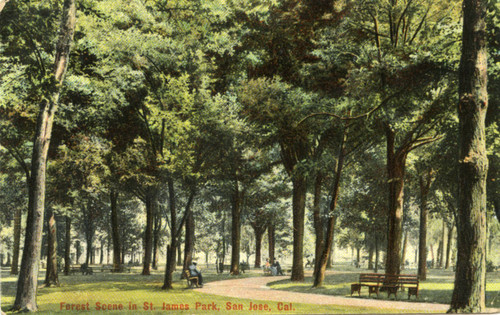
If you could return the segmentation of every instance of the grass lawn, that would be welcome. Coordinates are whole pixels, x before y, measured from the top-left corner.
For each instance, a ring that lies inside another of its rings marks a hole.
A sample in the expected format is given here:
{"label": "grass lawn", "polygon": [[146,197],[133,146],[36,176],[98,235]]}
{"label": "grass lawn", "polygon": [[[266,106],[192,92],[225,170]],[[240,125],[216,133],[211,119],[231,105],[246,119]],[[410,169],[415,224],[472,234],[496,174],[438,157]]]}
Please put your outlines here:
{"label": "grass lawn", "polygon": [[[87,308],[87,302],[90,313],[123,314],[135,314],[140,311],[150,314],[180,313],[193,314],[211,314],[215,312],[207,307],[215,304],[219,313],[233,313],[248,314],[250,300],[232,298],[203,294],[190,289],[186,289],[186,281],[176,280],[174,290],[168,291],[161,290],[164,275],[160,272],[156,272],[149,276],[142,276],[136,271],[129,274],[97,273],[85,276],[78,274],[68,276],[60,275],[61,287],[39,288],[37,300],[41,314],[64,313],[76,313],[76,306]],[[270,310],[266,311],[252,311],[251,314],[274,314],[281,313],[285,314],[296,313],[308,314],[315,313],[388,313],[392,310],[383,309],[357,308],[345,306],[327,306],[307,304],[293,304],[293,309],[278,311],[278,302],[251,300],[253,304],[267,304]],[[13,305],[17,278],[9,275],[5,268],[2,272],[2,289],[1,304],[3,312],[7,310]],[[206,272],[204,276],[205,282],[234,278],[226,274],[222,275]],[[121,304],[124,310],[110,311],[97,310],[97,303],[116,305],[117,307]],[[184,311],[176,310],[162,310],[163,303],[171,305],[175,304],[179,308],[185,305],[190,309]],[[234,305],[242,304],[243,310],[225,310],[228,302]],[[245,274],[239,277],[262,276],[261,271],[256,271]],[[137,305],[137,310],[129,310],[129,305]],[[43,282],[44,273],[40,273],[39,284]],[[179,273],[174,273],[174,279],[179,279]],[[395,310],[391,312],[399,312]]]}
{"label": "grass lawn", "polygon": [[[364,269],[346,268],[343,265],[341,271],[334,272],[326,275],[323,287],[319,288],[312,288],[312,278],[307,276],[304,283],[291,282],[290,280],[277,281],[270,284],[271,289],[285,290],[299,292],[331,295],[344,296],[350,296],[350,284],[358,281],[360,273],[372,272]],[[413,296],[410,301],[450,304],[453,289],[454,275],[454,271],[430,269],[429,273],[426,281],[421,281],[419,285],[419,297],[417,301]],[[500,308],[500,272],[495,272],[487,273],[487,277],[486,306],[490,308]],[[361,293],[361,298],[368,298],[368,288],[363,287]],[[398,300],[407,301],[407,293],[403,292],[402,294],[398,294]],[[387,293],[381,292],[378,299],[387,300]],[[416,270],[406,270],[402,273],[409,274],[417,274]],[[370,299],[377,299],[377,295],[372,295]],[[389,300],[395,300],[393,294]],[[357,292],[353,296],[357,296]]]}

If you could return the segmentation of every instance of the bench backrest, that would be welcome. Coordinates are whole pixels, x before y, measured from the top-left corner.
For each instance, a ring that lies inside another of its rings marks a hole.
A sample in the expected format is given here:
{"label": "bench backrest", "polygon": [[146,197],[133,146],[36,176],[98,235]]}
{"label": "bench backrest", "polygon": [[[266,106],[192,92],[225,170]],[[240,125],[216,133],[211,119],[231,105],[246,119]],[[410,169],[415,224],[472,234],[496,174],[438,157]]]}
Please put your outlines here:
{"label": "bench backrest", "polygon": [[403,274],[397,275],[382,274],[374,273],[362,273],[359,277],[359,283],[380,283],[403,284],[414,284],[418,285],[419,282],[418,275]]}

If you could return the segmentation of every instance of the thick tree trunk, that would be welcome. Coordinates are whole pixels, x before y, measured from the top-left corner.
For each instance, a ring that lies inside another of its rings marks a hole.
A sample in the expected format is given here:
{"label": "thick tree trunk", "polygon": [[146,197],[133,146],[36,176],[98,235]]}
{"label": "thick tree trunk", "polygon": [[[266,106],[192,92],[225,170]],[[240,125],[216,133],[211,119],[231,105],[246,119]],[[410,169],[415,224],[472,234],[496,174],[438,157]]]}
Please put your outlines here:
{"label": "thick tree trunk", "polygon": [[154,216],[153,239],[153,253],[152,268],[155,270],[159,269],[158,268],[159,250],[160,236],[160,232],[162,223],[160,211],[156,211],[155,215]]}
{"label": "thick tree trunk", "polygon": [[316,274],[319,264],[317,263],[320,259],[323,249],[325,240],[324,235],[324,223],[321,217],[320,201],[321,199],[321,192],[323,177],[319,172],[316,176],[314,188],[313,213],[313,218],[315,234],[316,238],[315,249],[315,255],[314,274]]}
{"label": "thick tree trunk", "polygon": [[424,174],[420,175],[419,179],[420,195],[420,220],[419,239],[418,270],[419,280],[426,280],[427,272],[427,254],[428,250],[427,245],[427,230],[428,208],[427,203],[430,186],[432,182],[432,172],[430,169]]}
{"label": "thick tree trunk", "polygon": [[25,240],[19,278],[18,277],[16,298],[13,307],[14,311],[36,311],[37,278],[39,269],[44,214],[45,192],[45,183],[47,155],[50,142],[54,117],[58,105],[61,86],[67,69],[71,44],[76,23],[76,11],[75,0],[64,0],[61,24],[56,50],[56,54],[54,66],[54,78],[57,85],[47,100],[42,102],[37,120],[37,124],[33,146],[29,200]]}
{"label": "thick tree trunk", "polygon": [[14,275],[18,275],[19,255],[20,251],[21,229],[21,221],[22,211],[21,207],[17,207],[15,211],[14,218],[14,236],[13,253],[13,257],[11,267],[10,274]]}
{"label": "thick tree trunk", "polygon": [[293,198],[292,202],[293,216],[293,258],[291,280],[294,281],[304,281],[303,249],[304,228],[305,212],[305,205],[307,189],[307,180],[301,175],[296,175],[293,179]]}
{"label": "thick tree trunk", "polygon": [[329,207],[327,231],[322,253],[316,263],[318,267],[315,270],[313,287],[320,287],[322,284],[324,279],[326,268],[333,245],[335,224],[337,217],[335,213],[336,205],[337,205],[340,188],[340,181],[344,164],[345,154],[345,147],[348,135],[346,126],[344,130],[342,141],[340,143],[335,173],[334,185],[331,192],[331,199]]}
{"label": "thick tree trunk", "polygon": [[176,249],[177,251],[177,255],[176,264],[177,266],[181,266],[183,265],[182,260],[182,255],[181,242],[179,241]]}
{"label": "thick tree trunk", "polygon": [[263,236],[265,232],[265,226],[262,226],[258,225],[254,227],[255,239],[256,243],[255,244],[256,248],[255,249],[255,261],[254,266],[255,268],[259,268],[261,267],[262,255],[262,249],[261,251],[262,246],[262,242]]}
{"label": "thick tree trunk", "polygon": [[76,255],[76,259],[75,263],[78,264],[79,264],[80,260],[81,252],[81,247],[80,242],[78,239],[75,243]]}
{"label": "thick tree trunk", "polygon": [[[142,275],[150,275],[151,261],[152,257],[153,241],[153,225],[155,210],[157,199],[157,192],[155,188],[149,188],[148,191],[145,202],[146,210],[146,225],[144,235],[144,251],[143,266]],[[173,250],[175,254],[175,247]]]}
{"label": "thick tree trunk", "polygon": [[233,191],[232,202],[232,219],[231,242],[232,247],[231,254],[231,261],[230,274],[235,275],[239,274],[240,245],[241,233],[241,193],[240,193],[238,180],[235,180]]}
{"label": "thick tree trunk", "polygon": [[50,208],[48,212],[48,216],[47,246],[47,262],[45,282],[44,285],[48,287],[53,286],[59,286],[58,272],[57,259],[57,230],[56,232],[57,223],[53,212]]}
{"label": "thick tree trunk", "polygon": [[405,170],[406,154],[399,150],[395,152],[394,142],[395,140],[395,131],[388,125],[386,129],[387,147],[387,165],[389,188],[389,194],[387,248],[387,256],[385,273],[395,275],[400,273],[401,263],[401,252],[402,230],[403,208],[404,176]]}
{"label": "thick tree trunk", "polygon": [[71,218],[68,216],[66,216],[65,223],[65,249],[64,258],[65,262],[64,271],[64,275],[69,275],[70,273],[71,261],[70,251],[71,253]]}
{"label": "thick tree trunk", "polygon": [[275,256],[275,227],[273,222],[270,222],[268,225],[267,230],[268,228],[268,251],[269,261],[271,264],[274,260]]}
{"label": "thick tree trunk", "polygon": [[[192,262],[194,245],[195,229],[195,222],[193,213],[190,210],[186,217],[185,227],[185,231],[186,237],[185,235],[184,258],[183,267],[185,271]],[[184,273],[182,273],[181,277],[184,277]]]}
{"label": "thick tree trunk", "polygon": [[113,247],[113,267],[112,272],[121,272],[121,244],[119,228],[118,209],[118,192],[114,191],[110,192],[111,216],[111,232]]}
{"label": "thick tree trunk", "polygon": [[459,124],[459,178],[457,232],[457,264],[455,278],[455,284],[449,312],[481,312],[485,311],[486,259],[486,182],[488,162],[485,144],[485,118],[488,104],[487,79],[486,21],[487,0],[463,0],[463,7],[464,13],[462,55],[459,72],[459,102],[458,106]]}
{"label": "thick tree trunk", "polygon": [[[177,216],[176,202],[175,189],[173,180],[170,177],[167,181],[169,194],[170,221],[171,227],[171,240],[170,245],[167,246],[167,252],[166,267],[164,279],[164,283],[162,289],[167,290],[173,289],[173,273],[175,269],[176,257],[176,249],[178,245]],[[190,198],[186,207],[189,207],[194,197],[193,193]],[[187,208],[186,212],[187,211],[191,211]]]}

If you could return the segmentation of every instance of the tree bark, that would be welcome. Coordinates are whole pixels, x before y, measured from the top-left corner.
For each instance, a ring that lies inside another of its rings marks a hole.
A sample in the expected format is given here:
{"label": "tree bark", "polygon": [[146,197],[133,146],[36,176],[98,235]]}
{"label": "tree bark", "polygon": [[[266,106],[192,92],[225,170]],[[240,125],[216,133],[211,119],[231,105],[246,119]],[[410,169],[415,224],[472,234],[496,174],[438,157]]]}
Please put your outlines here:
{"label": "tree bark", "polygon": [[[156,188],[149,187],[145,201],[146,211],[146,224],[144,236],[144,254],[142,275],[150,275],[151,261],[152,257],[153,241],[153,223],[155,211],[155,208],[157,204],[157,192]],[[175,254],[175,247],[173,250]]]}
{"label": "tree bark", "polygon": [[240,244],[241,234],[241,194],[239,188],[239,184],[237,179],[235,179],[233,194],[232,199],[232,216],[231,243],[232,247],[231,254],[231,261],[230,274],[235,275],[239,275]]}
{"label": "tree bark", "polygon": [[273,222],[270,222],[268,225],[268,251],[269,261],[271,264],[274,260],[275,256],[275,227]]}
{"label": "tree bark", "polygon": [[389,126],[386,127],[387,149],[387,165],[389,189],[388,225],[386,261],[386,266],[385,273],[395,275],[400,273],[401,263],[400,259],[402,235],[403,203],[404,181],[406,154],[400,150],[395,151],[395,131]]}
{"label": "tree bark", "polygon": [[47,248],[47,262],[45,282],[44,285],[48,287],[53,286],[59,286],[58,272],[57,257],[57,234],[56,227],[57,229],[57,224],[54,213],[50,207],[48,213],[48,217]]}
{"label": "tree bark", "polygon": [[14,238],[13,251],[13,255],[10,273],[12,275],[17,275],[18,273],[19,257],[20,251],[21,229],[21,223],[22,211],[21,207],[17,207],[15,211],[14,220]]}
{"label": "tree bark", "polygon": [[427,230],[428,208],[428,195],[432,181],[432,170],[428,169],[425,173],[420,175],[419,179],[420,195],[420,219],[419,242],[418,269],[419,280],[426,280],[427,272],[427,255],[428,251],[427,244]]}
{"label": "tree bark", "polygon": [[255,252],[255,261],[254,266],[255,268],[259,268],[261,267],[262,255],[262,249],[261,251],[262,246],[262,242],[263,236],[265,232],[265,226],[256,224],[257,225],[253,225],[253,227],[255,235],[255,247],[256,245]]}
{"label": "tree bark", "polygon": [[292,202],[293,216],[293,260],[291,280],[294,281],[304,281],[303,249],[304,228],[305,212],[305,205],[307,189],[307,180],[301,175],[296,175],[293,179],[293,198]]}
{"label": "tree bark", "polygon": [[315,234],[316,238],[315,249],[315,255],[314,274],[316,274],[319,264],[317,263],[320,259],[323,249],[325,240],[324,237],[324,223],[321,217],[320,201],[321,199],[321,192],[323,177],[319,172],[316,176],[314,188],[313,213],[313,218]]}
{"label": "tree bark", "polygon": [[17,284],[16,298],[13,307],[14,311],[36,311],[37,278],[39,269],[44,212],[45,194],[45,184],[47,157],[51,136],[54,117],[58,105],[61,87],[68,65],[70,49],[76,23],[76,11],[75,0],[65,0],[63,6],[62,17],[58,40],[56,46],[56,53],[53,73],[56,85],[47,100],[42,102],[38,116],[33,147],[29,199],[25,241],[19,277]]}
{"label": "tree bark", "polygon": [[[162,223],[161,216],[159,211],[156,211],[155,215],[154,216],[153,239],[153,253],[152,268],[155,270],[159,269],[158,268],[159,250],[160,236],[160,232]],[[158,210],[158,208],[155,209]]]}
{"label": "tree bark", "polygon": [[65,221],[65,245],[64,243],[65,248],[64,259],[65,263],[64,270],[64,275],[70,275],[71,259],[70,255],[71,249],[71,219],[67,214]]}
{"label": "tree bark", "polygon": [[443,266],[444,259],[444,255],[445,249],[444,251],[445,241],[445,227],[446,229],[445,223],[443,218],[442,225],[442,230],[441,237],[439,242],[438,251],[438,268],[442,268]]}
{"label": "tree bark", "polygon": [[337,217],[335,213],[336,205],[337,205],[340,188],[340,181],[344,164],[345,154],[345,148],[348,134],[346,125],[344,129],[343,137],[339,147],[339,149],[335,173],[334,185],[331,192],[331,199],[329,209],[327,227],[327,231],[322,253],[320,257],[316,262],[318,266],[315,270],[313,287],[320,287],[322,284],[324,279],[326,268],[333,245],[335,224]]}
{"label": "tree bark", "polygon": [[118,192],[112,190],[110,193],[111,215],[111,232],[113,247],[113,267],[112,272],[118,272],[122,271],[121,264],[121,244],[119,228],[118,209]]}
{"label": "tree bark", "polygon": [[458,105],[459,125],[459,179],[458,202],[457,231],[457,264],[455,276],[455,283],[449,312],[481,312],[485,311],[486,258],[486,183],[488,164],[485,141],[485,118],[488,104],[487,79],[486,21],[487,0],[463,0],[464,19],[462,41],[462,55],[459,72],[459,101]]}
{"label": "tree bark", "polygon": [[[194,214],[190,211],[186,216],[185,229],[185,234],[184,259],[183,266],[184,270],[187,270],[192,261],[193,255],[194,244],[195,232],[195,225]],[[184,277],[184,273],[182,273],[181,277]]]}

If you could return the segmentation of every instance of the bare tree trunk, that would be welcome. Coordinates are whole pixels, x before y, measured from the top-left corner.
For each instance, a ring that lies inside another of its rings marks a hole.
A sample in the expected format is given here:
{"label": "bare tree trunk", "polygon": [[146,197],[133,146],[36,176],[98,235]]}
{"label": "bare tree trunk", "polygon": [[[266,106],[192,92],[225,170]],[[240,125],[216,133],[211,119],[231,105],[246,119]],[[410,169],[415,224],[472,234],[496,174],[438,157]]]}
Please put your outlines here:
{"label": "bare tree trunk", "polygon": [[427,203],[428,195],[432,181],[432,172],[429,168],[425,174],[421,174],[419,178],[420,196],[420,219],[419,242],[418,267],[418,274],[420,280],[426,280],[427,272],[427,254],[428,250],[427,245],[427,228],[428,210]]}
{"label": "bare tree trunk", "polygon": [[111,213],[111,232],[113,247],[113,267],[112,272],[118,272],[122,271],[121,265],[121,250],[122,246],[121,244],[119,228],[118,209],[118,204],[117,206],[118,198],[118,192],[112,190],[110,193]]}
{"label": "bare tree trunk", "polygon": [[65,262],[64,271],[64,275],[70,275],[71,259],[70,255],[71,249],[71,219],[67,214],[65,221],[65,249],[64,258]]}
{"label": "bare tree trunk", "polygon": [[459,178],[457,232],[457,266],[455,276],[455,283],[449,312],[481,312],[485,311],[486,258],[486,183],[488,164],[485,141],[485,118],[488,104],[487,79],[486,21],[487,0],[463,0],[463,13],[464,11],[462,54],[459,72],[459,102],[458,106],[459,124]]}
{"label": "bare tree trunk", "polygon": [[273,222],[270,222],[268,225],[268,249],[269,261],[271,264],[274,260],[275,256],[275,228]]}
{"label": "bare tree trunk", "polygon": [[[157,192],[156,188],[150,187],[148,190],[145,202],[146,210],[146,224],[144,238],[144,254],[142,275],[150,275],[151,261],[152,257],[153,241],[153,223],[155,211],[155,207],[157,206]],[[175,254],[175,247],[173,250]]]}
{"label": "bare tree trunk", "polygon": [[58,274],[57,257],[57,234],[56,229],[57,223],[53,211],[49,207],[48,216],[48,221],[47,244],[48,242],[47,251],[47,262],[45,282],[44,284],[49,287],[53,285],[55,286],[59,286]]}
{"label": "bare tree trunk", "polygon": [[[152,267],[155,271],[156,270],[158,269],[159,249],[160,237],[160,233],[162,222],[161,218],[160,211],[156,211],[155,215],[154,216],[153,239],[153,254]],[[154,209],[158,210],[158,206]]]}
{"label": "bare tree trunk", "polygon": [[387,150],[387,164],[389,188],[388,229],[387,239],[386,266],[385,270],[386,274],[391,274],[395,275],[400,273],[401,263],[400,259],[402,235],[403,203],[404,181],[406,154],[400,150],[395,151],[394,143],[395,141],[395,133],[390,126],[386,126]]}
{"label": "bare tree trunk", "polygon": [[255,247],[256,245],[255,254],[255,261],[254,266],[255,268],[259,268],[261,267],[262,253],[261,246],[262,248],[262,241],[266,226],[260,225],[252,225],[254,230],[255,236]]}
{"label": "bare tree trunk", "polygon": [[241,195],[239,188],[239,184],[237,179],[235,179],[234,188],[232,199],[232,220],[231,239],[232,243],[231,258],[231,262],[230,273],[233,275],[239,275],[240,244],[241,234]]}
{"label": "bare tree trunk", "polygon": [[342,140],[340,144],[335,172],[334,185],[331,192],[331,199],[329,209],[327,227],[327,231],[322,253],[319,260],[315,262],[318,266],[315,270],[313,287],[319,287],[322,285],[324,278],[327,264],[333,244],[335,224],[337,218],[335,211],[338,199],[340,188],[340,181],[344,164],[345,152],[345,148],[348,134],[347,131],[347,127],[345,127]]}
{"label": "bare tree trunk", "polygon": [[307,180],[301,175],[296,175],[293,179],[293,198],[292,202],[293,216],[293,260],[291,280],[294,281],[304,281],[303,247],[305,211],[305,205],[307,189]]}
{"label": "bare tree trunk", "polygon": [[54,117],[58,105],[61,87],[68,65],[70,49],[76,23],[76,8],[74,0],[65,0],[63,6],[61,25],[57,43],[54,67],[54,79],[55,87],[48,99],[42,102],[37,120],[37,124],[33,146],[31,177],[31,182],[29,196],[28,214],[26,228],[25,242],[19,278],[18,277],[16,298],[13,307],[13,311],[36,311],[38,307],[36,302],[37,286],[37,278],[39,269],[44,213],[46,164]]}
{"label": "bare tree trunk", "polygon": [[438,268],[442,268],[443,266],[444,258],[445,234],[445,227],[446,229],[445,223],[443,218],[442,225],[442,230],[441,237],[439,242],[438,251]]}
{"label": "bare tree trunk", "polygon": [[13,258],[11,267],[10,274],[15,275],[19,274],[18,273],[19,258],[20,250],[21,228],[21,221],[22,211],[21,207],[17,207],[15,211],[14,218],[14,235],[13,254]]}
{"label": "bare tree trunk", "polygon": [[321,217],[320,201],[321,199],[321,192],[323,177],[318,171],[315,182],[314,190],[313,213],[314,227],[316,239],[315,248],[315,255],[314,274],[316,274],[319,265],[318,263],[323,250],[325,240],[324,235],[324,223]]}
{"label": "bare tree trunk", "polygon": [[[187,215],[186,217],[185,228],[185,234],[186,234],[185,238],[184,255],[184,259],[183,266],[184,270],[187,270],[189,265],[191,264],[192,260],[194,246],[195,228],[195,222],[193,214],[191,210]],[[181,277],[185,277],[183,272]]]}

